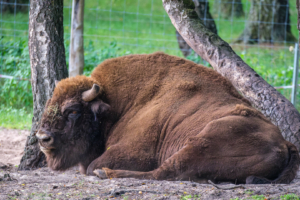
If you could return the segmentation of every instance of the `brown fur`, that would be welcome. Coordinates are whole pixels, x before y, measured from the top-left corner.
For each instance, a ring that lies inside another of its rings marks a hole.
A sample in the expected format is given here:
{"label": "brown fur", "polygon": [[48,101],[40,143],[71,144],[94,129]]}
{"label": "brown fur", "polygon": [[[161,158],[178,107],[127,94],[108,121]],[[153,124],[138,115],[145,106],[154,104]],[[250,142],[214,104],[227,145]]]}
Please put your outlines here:
{"label": "brown fur", "polygon": [[[47,103],[46,110],[57,104],[60,112],[56,114],[54,123],[48,123],[54,117],[45,112],[43,118],[40,134],[50,135],[53,140],[40,140],[40,145],[51,150],[45,150],[49,167],[58,170],[63,170],[76,164],[80,163],[82,173],[92,174],[95,169],[103,169],[108,177],[128,177],[179,180],[192,180],[200,182],[210,179],[216,182],[223,181],[230,181],[240,183],[254,183],[258,180],[268,180],[280,183],[288,183],[295,177],[299,161],[299,157],[293,145],[283,139],[278,129],[258,111],[251,107],[250,103],[237,92],[229,81],[214,71],[184,59],[160,53],[146,55],[133,55],[107,60],[102,63],[93,71],[91,78],[82,76],[62,80],[55,89],[52,99]],[[81,93],[91,88],[94,83],[103,86],[104,92],[91,102],[84,102],[81,98]],[[79,110],[80,114],[73,114],[72,109]]]}

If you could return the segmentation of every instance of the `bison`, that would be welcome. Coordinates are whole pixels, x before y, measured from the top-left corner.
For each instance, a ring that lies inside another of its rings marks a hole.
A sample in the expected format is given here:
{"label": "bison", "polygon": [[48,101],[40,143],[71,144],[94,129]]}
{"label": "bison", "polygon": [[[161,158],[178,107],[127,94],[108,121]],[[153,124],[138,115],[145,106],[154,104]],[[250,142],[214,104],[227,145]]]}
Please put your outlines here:
{"label": "bison", "polygon": [[39,141],[41,151],[46,155],[48,166],[54,170],[64,170],[79,164],[81,174],[96,175],[102,178],[122,178],[129,177],[141,179],[172,180],[189,180],[197,182],[205,182],[210,180],[216,183],[220,182],[247,183],[290,183],[294,178],[299,166],[299,154],[295,146],[283,138],[278,128],[274,125],[261,113],[253,108],[249,102],[239,94],[228,80],[213,70],[181,58],[160,53],[156,53],[148,55],[132,55],[106,60],[93,70],[91,77],[80,76],[64,79],[56,85],[52,98],[47,101],[39,130],[36,135]]}

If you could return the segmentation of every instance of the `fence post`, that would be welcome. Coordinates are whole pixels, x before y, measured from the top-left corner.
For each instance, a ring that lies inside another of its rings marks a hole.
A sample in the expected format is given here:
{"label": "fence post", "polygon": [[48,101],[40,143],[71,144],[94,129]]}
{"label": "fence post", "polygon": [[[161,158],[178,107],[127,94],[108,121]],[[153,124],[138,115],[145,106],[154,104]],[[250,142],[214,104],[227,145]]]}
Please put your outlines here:
{"label": "fence post", "polygon": [[291,102],[294,106],[296,103],[297,92],[298,80],[299,63],[299,47],[298,43],[295,43],[294,58],[294,64],[293,79],[293,83],[291,99]]}
{"label": "fence post", "polygon": [[83,38],[83,27],[84,5],[84,0],[73,0],[72,5],[72,11],[71,32],[70,42],[69,61],[69,77],[73,77],[77,75],[79,75],[83,73],[84,63],[84,59]]}

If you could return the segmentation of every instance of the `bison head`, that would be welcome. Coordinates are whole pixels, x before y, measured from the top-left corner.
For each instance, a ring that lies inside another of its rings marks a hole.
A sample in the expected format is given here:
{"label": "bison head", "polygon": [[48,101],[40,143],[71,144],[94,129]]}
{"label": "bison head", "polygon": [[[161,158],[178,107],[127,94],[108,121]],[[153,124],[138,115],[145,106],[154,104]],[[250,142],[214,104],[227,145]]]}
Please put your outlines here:
{"label": "bison head", "polygon": [[102,89],[97,82],[90,78],[82,76],[77,76],[77,77],[66,79],[61,81],[57,84],[52,97],[46,104],[39,131],[36,135],[39,141],[41,151],[45,153],[49,167],[55,170],[64,170],[79,163],[85,169],[80,169],[83,174],[89,163],[101,154],[104,148],[104,136],[106,116],[109,110],[110,106],[102,101],[101,97]]}

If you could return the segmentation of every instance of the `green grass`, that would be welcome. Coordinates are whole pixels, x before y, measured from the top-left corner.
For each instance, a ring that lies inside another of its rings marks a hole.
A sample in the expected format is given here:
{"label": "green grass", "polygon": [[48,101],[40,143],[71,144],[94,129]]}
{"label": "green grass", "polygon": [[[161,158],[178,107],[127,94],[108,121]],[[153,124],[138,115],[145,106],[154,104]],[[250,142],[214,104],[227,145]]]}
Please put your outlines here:
{"label": "green grass", "polygon": [[298,195],[292,193],[290,194],[286,194],[280,197],[281,200],[299,200],[300,198]]}
{"label": "green grass", "polygon": [[23,109],[17,109],[10,107],[6,108],[2,106],[0,108],[0,127],[2,127],[10,129],[17,129],[30,130],[31,126],[32,116],[32,109],[27,110]]}
{"label": "green grass", "polygon": [[[96,0],[96,1],[85,1],[84,22],[85,75],[89,75],[93,68],[102,61],[108,58],[129,54],[151,53],[157,51],[163,51],[171,55],[182,56],[178,46],[175,34],[175,29],[171,23],[162,5],[162,0],[145,1],[137,0]],[[0,74],[10,75],[25,78],[30,78],[30,67],[27,43],[28,37],[28,14],[24,13],[18,13],[14,15],[3,13],[0,17],[0,36],[4,36],[0,41]],[[271,47],[265,46],[233,45],[232,47],[238,55],[262,77],[270,84],[274,86],[291,85],[293,68],[293,53],[288,50],[290,45],[286,44],[281,46],[276,45]],[[32,112],[32,98],[30,82],[13,80],[8,80],[0,79],[0,105],[17,110],[24,109],[28,112]],[[236,39],[242,33],[245,26],[245,18],[226,20],[221,17],[218,12],[218,4],[213,3],[216,0],[209,0],[211,12],[218,28],[218,34],[226,41],[230,43]],[[65,40],[67,63],[68,61],[68,52],[71,18],[71,0],[64,0],[64,22]],[[0,126],[11,127],[18,127],[13,123],[21,123],[20,127],[30,126],[31,122],[29,119],[22,122],[12,120],[13,117],[17,117],[14,113],[9,111],[6,115],[7,120],[3,120],[5,114],[1,114],[0,120]],[[290,7],[292,30],[294,36],[298,37],[297,22],[297,13],[295,4],[292,0]],[[248,13],[250,8],[250,2],[247,0],[242,0],[245,12]],[[290,100],[291,89],[282,90],[278,90]],[[191,59],[199,61],[198,59],[191,56]],[[300,110],[300,102],[296,107]],[[23,124],[28,122],[28,126]]]}

